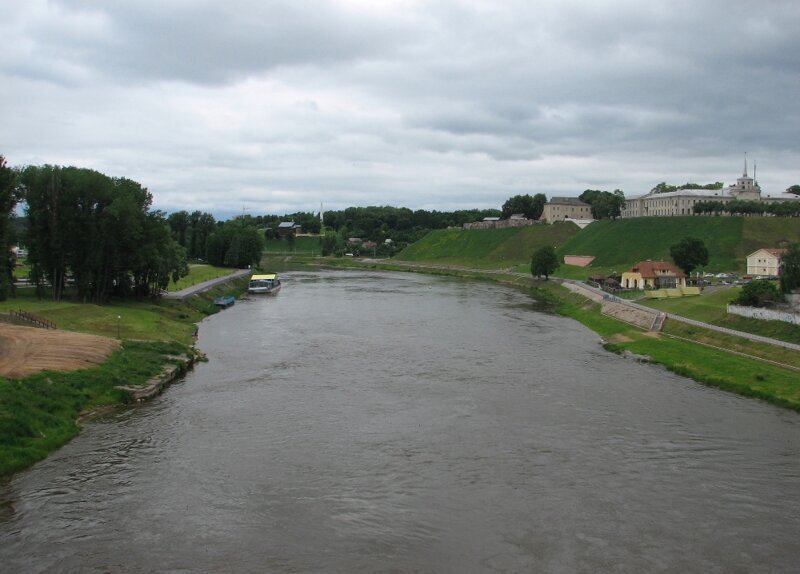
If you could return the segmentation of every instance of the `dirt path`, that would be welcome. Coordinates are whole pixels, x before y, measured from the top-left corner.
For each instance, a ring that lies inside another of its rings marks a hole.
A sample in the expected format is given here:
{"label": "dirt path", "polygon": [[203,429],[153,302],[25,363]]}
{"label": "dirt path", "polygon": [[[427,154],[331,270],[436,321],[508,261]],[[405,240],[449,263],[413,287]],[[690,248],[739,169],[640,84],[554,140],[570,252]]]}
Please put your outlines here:
{"label": "dirt path", "polygon": [[45,370],[69,371],[92,367],[101,363],[121,344],[117,340],[99,336],[71,332],[5,324],[0,324],[0,376],[10,378],[19,378]]}

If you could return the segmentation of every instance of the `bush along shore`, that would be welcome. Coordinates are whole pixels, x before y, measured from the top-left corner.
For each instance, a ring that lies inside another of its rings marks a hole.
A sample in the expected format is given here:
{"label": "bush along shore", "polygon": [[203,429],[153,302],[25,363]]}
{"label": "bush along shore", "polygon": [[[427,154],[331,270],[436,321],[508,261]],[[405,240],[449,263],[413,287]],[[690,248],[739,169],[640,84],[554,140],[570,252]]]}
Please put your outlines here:
{"label": "bush along shore", "polygon": [[336,265],[397,271],[412,271],[494,281],[516,287],[528,293],[544,307],[564,316],[577,320],[600,336],[602,345],[607,350],[629,358],[662,366],[675,373],[701,383],[745,396],[754,397],[800,412],[800,359],[795,351],[753,342],[737,337],[668,321],[662,333],[652,333],[602,314],[600,305],[561,286],[557,280],[536,280],[525,274],[450,267],[443,265],[419,262],[410,265],[381,261],[338,260]]}
{"label": "bush along shore", "polygon": [[21,470],[40,460],[78,434],[82,422],[88,418],[115,408],[148,400],[163,391],[166,386],[180,379],[203,355],[193,347],[198,321],[219,310],[213,303],[214,298],[223,295],[239,295],[246,290],[246,279],[239,279],[217,287],[183,302],[174,301],[127,303],[116,306],[79,305],[70,303],[57,304],[23,297],[4,303],[6,307],[21,306],[50,319],[64,328],[64,324],[97,334],[112,336],[120,332],[123,343],[99,366],[69,372],[45,371],[18,379],[0,378],[0,477]]}

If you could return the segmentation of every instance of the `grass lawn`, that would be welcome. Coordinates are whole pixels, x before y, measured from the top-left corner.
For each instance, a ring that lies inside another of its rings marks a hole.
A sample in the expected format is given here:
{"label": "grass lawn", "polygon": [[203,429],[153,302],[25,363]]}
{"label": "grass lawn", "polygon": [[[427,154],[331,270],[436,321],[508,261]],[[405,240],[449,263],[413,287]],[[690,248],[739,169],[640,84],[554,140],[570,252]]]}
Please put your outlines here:
{"label": "grass lawn", "polygon": [[191,264],[189,267],[189,274],[181,278],[176,282],[171,281],[168,287],[167,291],[178,291],[205,281],[232,274],[236,270],[230,268],[216,267],[206,264]]}
{"label": "grass lawn", "polygon": [[0,313],[6,313],[10,311],[23,310],[52,321],[60,329],[106,336],[114,338],[162,341],[178,341],[184,344],[191,343],[194,326],[194,322],[202,319],[203,315],[199,310],[190,314],[187,307],[180,307],[170,300],[159,303],[139,302],[112,303],[105,305],[85,304],[67,300],[57,301],[46,299],[38,300],[33,289],[18,289],[16,298],[0,302]]}
{"label": "grass lawn", "polygon": [[660,300],[645,299],[638,302],[644,305],[662,311],[705,322],[712,323],[725,319],[727,315],[726,306],[737,297],[740,291],[739,286],[704,291],[700,296],[694,296]]}
{"label": "grass lawn", "polygon": [[300,236],[296,237],[293,246],[288,240],[274,239],[265,241],[265,247],[264,254],[290,254],[321,255],[321,236]]}
{"label": "grass lawn", "polygon": [[686,297],[673,299],[653,300],[646,299],[638,302],[652,308],[723,327],[780,340],[800,345],[800,326],[780,321],[769,321],[742,317],[734,315],[728,315],[726,310],[727,304],[733,301],[739,294],[740,287],[729,287],[704,293],[696,297]]}

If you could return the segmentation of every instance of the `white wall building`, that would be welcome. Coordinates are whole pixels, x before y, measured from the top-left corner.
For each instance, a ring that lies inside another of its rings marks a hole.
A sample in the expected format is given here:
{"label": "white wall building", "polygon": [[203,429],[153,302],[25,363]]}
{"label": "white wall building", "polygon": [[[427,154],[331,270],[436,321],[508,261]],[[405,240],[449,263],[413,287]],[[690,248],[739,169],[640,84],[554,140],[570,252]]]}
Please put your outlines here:
{"label": "white wall building", "polygon": [[800,196],[784,192],[776,194],[763,194],[760,187],[755,179],[748,176],[746,160],[742,177],[737,178],[736,183],[722,189],[680,189],[672,192],[656,193],[652,191],[645,195],[627,200],[621,215],[625,218],[633,217],[694,215],[694,205],[699,202],[714,201],[726,202],[733,200],[770,202],[779,201],[800,201]]}

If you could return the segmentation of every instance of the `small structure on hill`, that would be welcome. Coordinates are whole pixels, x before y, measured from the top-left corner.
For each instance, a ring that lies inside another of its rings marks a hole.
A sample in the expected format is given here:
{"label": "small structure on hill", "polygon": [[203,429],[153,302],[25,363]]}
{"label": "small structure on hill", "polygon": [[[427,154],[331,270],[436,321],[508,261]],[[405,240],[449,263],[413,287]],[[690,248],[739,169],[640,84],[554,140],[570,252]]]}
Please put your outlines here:
{"label": "small structure on hill", "polygon": [[545,204],[540,220],[550,223],[556,221],[563,221],[567,219],[575,219],[580,220],[593,219],[590,205],[573,197],[554,197]]}
{"label": "small structure on hill", "polygon": [[482,221],[465,223],[462,226],[463,229],[497,229],[523,227],[540,223],[540,221],[525,218],[523,214],[514,214],[504,221],[498,217],[485,217]]}
{"label": "small structure on hill", "polygon": [[630,269],[622,274],[620,283],[623,289],[640,289],[651,288],[655,289],[666,288],[686,287],[686,275],[672,263],[667,261],[644,261],[636,264]]}
{"label": "small structure on hill", "polygon": [[586,267],[594,261],[595,257],[586,255],[564,255],[564,263],[567,265],[581,267]]}
{"label": "small structure on hill", "polygon": [[613,293],[620,289],[620,276],[613,273],[608,276],[597,274],[590,275],[587,280],[587,283],[591,285]]}
{"label": "small structure on hill", "polygon": [[282,222],[278,225],[277,232],[279,237],[283,238],[289,235],[297,235],[301,229],[301,226],[293,221],[286,221]]}
{"label": "small structure on hill", "polygon": [[566,218],[564,221],[573,223],[581,229],[583,229],[592,223],[596,221],[595,219],[582,219]]}
{"label": "small structure on hill", "polygon": [[747,274],[752,276],[777,277],[780,275],[781,261],[781,256],[788,250],[784,249],[760,249],[747,256]]}

